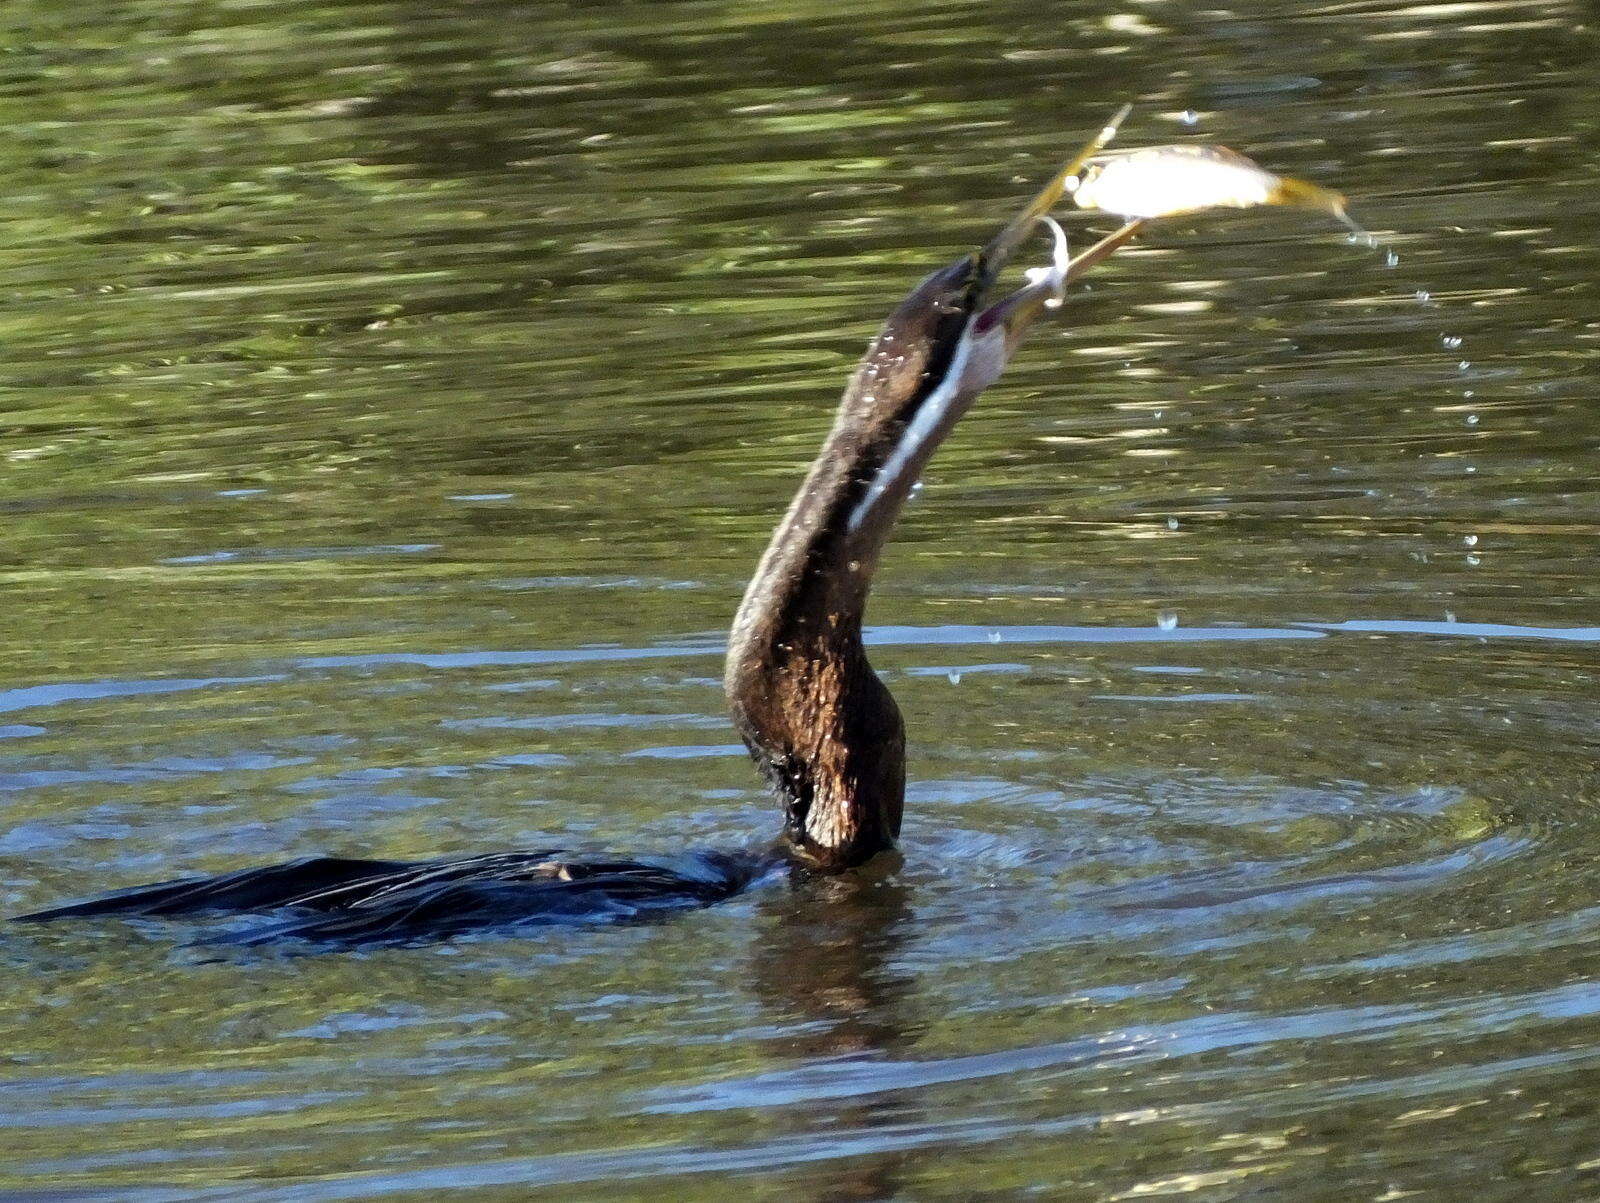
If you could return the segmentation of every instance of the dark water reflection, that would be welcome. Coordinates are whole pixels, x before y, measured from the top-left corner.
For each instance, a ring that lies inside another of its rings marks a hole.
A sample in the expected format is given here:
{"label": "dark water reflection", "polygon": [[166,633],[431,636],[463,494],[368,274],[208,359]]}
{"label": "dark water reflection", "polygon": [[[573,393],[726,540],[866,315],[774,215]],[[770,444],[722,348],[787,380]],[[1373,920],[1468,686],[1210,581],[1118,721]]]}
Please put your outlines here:
{"label": "dark water reflection", "polygon": [[345,956],[213,958],[170,927],[71,926],[0,934],[0,1190],[10,1198],[317,1200],[475,1192],[489,1198],[1133,1198],[1579,1198],[1600,1192],[1600,1122],[1589,1077],[1600,1060],[1600,790],[1595,774],[1600,648],[1600,375],[1600,76],[1592,5],[1056,5],[111,3],[94,12],[12,0],[0,91],[8,131],[0,256],[0,555],[7,657],[0,673],[0,903],[10,912],[149,878],[324,850],[402,856],[506,847],[549,837],[636,851],[761,839],[774,822],[721,713],[717,649],[741,587],[874,321],[913,278],[973,242],[1121,98],[1139,102],[1129,142],[1207,135],[1345,191],[1385,245],[1369,251],[1304,216],[1265,212],[1166,226],[1099,274],[941,452],[893,550],[873,613],[877,661],[903,701],[914,745],[905,863],[856,881],[769,888],[678,923]]}

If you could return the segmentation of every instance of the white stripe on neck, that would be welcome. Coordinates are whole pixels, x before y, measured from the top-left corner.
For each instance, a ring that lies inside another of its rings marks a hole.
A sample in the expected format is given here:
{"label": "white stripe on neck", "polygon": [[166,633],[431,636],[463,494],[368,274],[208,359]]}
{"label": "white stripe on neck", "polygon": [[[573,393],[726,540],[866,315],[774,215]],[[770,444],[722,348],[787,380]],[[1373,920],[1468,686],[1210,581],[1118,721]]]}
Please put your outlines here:
{"label": "white stripe on neck", "polygon": [[[847,519],[847,534],[853,538],[886,504],[891,492],[902,486],[908,490],[912,482],[906,479],[916,474],[973,399],[1001,376],[1009,356],[1005,321],[996,314],[1002,307],[1015,304],[1030,293],[1046,291],[1045,307],[1054,309],[1061,304],[1071,263],[1066,233],[1050,216],[1039,218],[1054,238],[1050,266],[1027,269],[1028,286],[968,319],[940,385],[927,397],[902,432],[898,444],[874,475],[870,485]],[[978,325],[986,323],[986,328],[977,333]]]}
{"label": "white stripe on neck", "polygon": [[941,384],[924,401],[911,421],[907,424],[895,449],[876,472],[866,492],[851,512],[847,522],[847,532],[853,536],[884,503],[884,499],[891,489],[919,466],[915,463],[920,453],[939,437],[945,420],[961,398],[961,385],[971,347],[969,331],[964,331]]}

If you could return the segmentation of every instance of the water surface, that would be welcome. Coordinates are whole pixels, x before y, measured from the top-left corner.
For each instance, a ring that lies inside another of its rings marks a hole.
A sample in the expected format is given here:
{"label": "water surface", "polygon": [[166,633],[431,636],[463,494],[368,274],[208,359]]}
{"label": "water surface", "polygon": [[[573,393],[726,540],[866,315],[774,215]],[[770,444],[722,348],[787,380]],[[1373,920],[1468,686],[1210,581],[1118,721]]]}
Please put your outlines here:
{"label": "water surface", "polygon": [[980,240],[1121,99],[1138,103],[1126,142],[1208,136],[1347,193],[1378,249],[1311,215],[1261,211],[1166,223],[1093,277],[940,453],[890,552],[872,611],[874,658],[902,702],[913,746],[904,867],[817,886],[778,884],[669,923],[342,955],[216,957],[184,925],[70,924],[0,933],[0,1193],[73,1199],[674,1198],[1577,1198],[1600,1191],[1600,982],[1600,696],[1600,408],[1600,73],[1591,5],[1295,6],[704,3],[490,5],[132,1],[78,10],[14,0],[1,70],[0,553],[6,656],[0,671],[0,904],[11,913],[142,881],[326,851],[400,858],[562,842],[637,852],[764,840],[776,823],[722,712],[721,631],[874,323],[917,277]]}

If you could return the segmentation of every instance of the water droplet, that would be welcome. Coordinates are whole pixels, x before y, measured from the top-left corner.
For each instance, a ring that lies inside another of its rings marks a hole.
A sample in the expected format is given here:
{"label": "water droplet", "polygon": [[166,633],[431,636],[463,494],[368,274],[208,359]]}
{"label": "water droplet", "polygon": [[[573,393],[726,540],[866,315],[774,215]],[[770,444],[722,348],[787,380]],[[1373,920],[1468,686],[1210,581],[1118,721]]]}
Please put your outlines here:
{"label": "water droplet", "polygon": [[1173,611],[1160,611],[1157,620],[1157,626],[1164,631],[1170,631],[1176,629],[1179,624],[1179,618],[1177,613]]}
{"label": "water droplet", "polygon": [[1468,474],[1474,474],[1477,470],[1476,466],[1469,465],[1465,467],[1465,472]]}
{"label": "water droplet", "polygon": [[1457,621],[1455,613],[1449,609],[1444,612],[1444,621],[1447,623],[1454,623]]}
{"label": "water droplet", "polygon": [[957,671],[950,671],[946,673],[948,681],[953,685],[957,685],[960,683],[962,674]]}
{"label": "water droplet", "polygon": [[1428,304],[1431,300],[1431,294],[1425,290],[1418,290],[1415,294],[1415,298],[1419,304]]}
{"label": "water droplet", "polygon": [[1471,366],[1470,361],[1464,360],[1458,362],[1458,369],[1462,371],[1467,371]]}
{"label": "water droplet", "polygon": [[924,490],[924,484],[922,480],[918,479],[913,484],[908,492],[908,501],[917,501]]}
{"label": "water droplet", "polygon": [[1399,265],[1400,258],[1396,252],[1391,249],[1385,252],[1384,262],[1386,267],[1393,268]]}
{"label": "water droplet", "polygon": [[1199,114],[1193,110],[1186,110],[1180,115],[1180,119],[1185,125],[1192,126],[1198,123],[1199,119]]}
{"label": "water droplet", "polygon": [[1171,531],[1177,531],[1180,525],[1178,519],[1174,517],[1169,517],[1166,521],[1167,529]]}
{"label": "water droplet", "polygon": [[1460,336],[1450,335],[1441,335],[1441,342],[1444,347],[1448,349],[1455,349],[1462,345],[1463,340]]}
{"label": "water droplet", "polygon": [[1469,534],[1463,537],[1463,542],[1465,546],[1472,547],[1477,545],[1478,541],[1478,536],[1474,534]]}
{"label": "water droplet", "polygon": [[1462,395],[1465,398],[1472,398],[1475,394],[1473,390],[1463,390]]}
{"label": "water droplet", "polygon": [[1475,413],[1467,415],[1465,421],[1468,426],[1475,426],[1479,424],[1480,418],[1478,414]]}
{"label": "water droplet", "polygon": [[1002,640],[1002,633],[997,630],[988,632],[988,642],[992,644],[999,644]]}
{"label": "water droplet", "polygon": [[1481,562],[1481,557],[1475,554],[1469,554],[1465,557],[1465,561],[1468,566],[1478,566]]}

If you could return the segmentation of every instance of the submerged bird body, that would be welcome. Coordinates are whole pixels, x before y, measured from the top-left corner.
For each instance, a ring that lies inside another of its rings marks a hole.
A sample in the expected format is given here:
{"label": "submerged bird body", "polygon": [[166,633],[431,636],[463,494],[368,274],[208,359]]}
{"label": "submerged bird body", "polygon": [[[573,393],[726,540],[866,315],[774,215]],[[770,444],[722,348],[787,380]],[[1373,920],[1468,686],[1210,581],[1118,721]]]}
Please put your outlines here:
{"label": "submerged bird body", "polygon": [[[780,865],[828,873],[855,867],[892,846],[899,832],[904,792],[904,728],[893,698],[867,662],[860,633],[873,571],[905,499],[929,457],[978,394],[997,377],[1036,315],[1059,304],[1068,283],[1131,238],[1141,225],[1134,221],[1075,259],[1068,259],[1065,237],[1047,214],[1084,158],[1111,136],[1114,123],[988,244],[924,279],[890,315],[850,380],[832,430],[757,568],[733,624],[724,684],[736,728],[784,807],[783,835],[771,849],[630,860],[594,859],[563,851],[514,852],[457,859],[409,862],[317,857],[217,876],[157,884],[24,916],[34,920],[113,915],[157,917],[246,912],[272,915],[272,922],[224,938],[247,943],[294,939],[344,945],[433,939],[484,928],[591,921],[618,922],[721,901]],[[1052,264],[1029,271],[1027,285],[985,308],[986,297],[1007,260],[1042,221],[1056,235]]]}
{"label": "submerged bird body", "polygon": [[34,920],[110,916],[176,917],[219,913],[280,912],[279,921],[228,936],[230,942],[251,945],[289,939],[352,944],[437,939],[487,927],[628,921],[719,902],[739,892],[777,863],[771,855],[713,852],[627,861],[586,859],[557,849],[427,861],[390,861],[318,856],[216,876],[154,884],[23,917]]}

